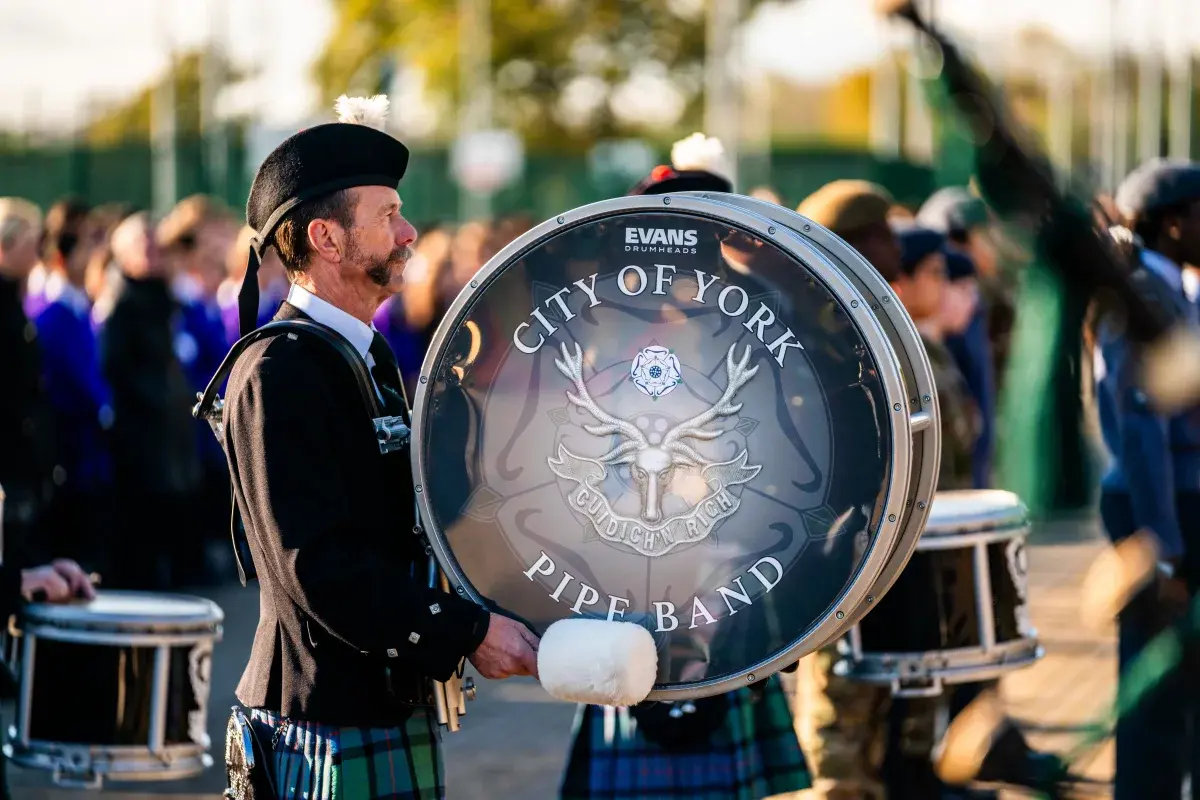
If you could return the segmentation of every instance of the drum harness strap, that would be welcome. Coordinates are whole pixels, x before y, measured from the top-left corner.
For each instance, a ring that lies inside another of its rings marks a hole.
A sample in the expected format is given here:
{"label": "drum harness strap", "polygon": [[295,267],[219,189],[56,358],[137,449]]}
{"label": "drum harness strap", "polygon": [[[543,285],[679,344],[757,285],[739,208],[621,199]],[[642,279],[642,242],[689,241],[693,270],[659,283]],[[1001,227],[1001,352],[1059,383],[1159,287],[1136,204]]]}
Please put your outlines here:
{"label": "drum harness strap", "polygon": [[[334,349],[344,360],[353,374],[365,407],[369,410],[381,454],[385,455],[404,449],[410,441],[410,428],[404,416],[387,416],[378,398],[366,362],[345,337],[329,327],[308,319],[290,319],[273,321],[249,333],[233,345],[204,391],[197,396],[198,401],[192,412],[193,417],[207,422],[221,447],[225,450],[224,429],[224,401],[218,392],[243,352],[255,342],[282,334],[294,339],[299,335],[316,336]],[[242,587],[257,577],[244,527],[235,498],[231,523],[231,532],[235,557]],[[416,533],[423,534],[418,508]],[[403,396],[404,404],[408,409],[408,399]],[[397,381],[402,391],[404,381]]]}

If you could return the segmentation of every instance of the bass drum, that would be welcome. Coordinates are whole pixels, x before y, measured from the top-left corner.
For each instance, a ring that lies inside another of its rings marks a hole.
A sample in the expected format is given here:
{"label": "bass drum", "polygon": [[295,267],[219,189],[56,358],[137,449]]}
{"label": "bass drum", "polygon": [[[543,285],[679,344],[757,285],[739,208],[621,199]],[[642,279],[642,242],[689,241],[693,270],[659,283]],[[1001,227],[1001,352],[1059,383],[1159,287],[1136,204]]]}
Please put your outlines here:
{"label": "bass drum", "polygon": [[755,212],[786,226],[837,264],[871,305],[898,359],[904,380],[914,429],[911,471],[912,476],[894,550],[869,592],[870,601],[855,610],[849,621],[856,624],[894,584],[911,557],[928,520],[940,470],[941,428],[931,422],[939,418],[937,394],[931,366],[914,323],[889,285],[871,264],[836,234],[797,213],[777,204],[740,195],[700,193],[701,197]]}
{"label": "bass drum", "polygon": [[451,306],[426,355],[415,400],[412,452],[422,523],[452,590],[524,620],[537,632],[573,614],[644,624],[659,644],[659,675],[649,700],[678,700],[716,695],[764,678],[846,632],[874,593],[886,568],[903,553],[903,526],[914,477],[914,437],[937,427],[936,407],[914,409],[901,360],[872,302],[844,267],[855,256],[833,241],[830,252],[759,213],[700,197],[670,195],[614,199],[577,209],[532,229],[491,258]]}
{"label": "bass drum", "polygon": [[106,780],[129,781],[177,780],[192,777],[212,765],[207,724],[213,644],[221,638],[222,610],[210,601],[194,597],[111,591],[99,592],[93,601],[64,604],[29,604],[23,609],[16,622],[20,671],[16,718],[3,753],[20,766],[50,771],[56,784],[99,789]]}

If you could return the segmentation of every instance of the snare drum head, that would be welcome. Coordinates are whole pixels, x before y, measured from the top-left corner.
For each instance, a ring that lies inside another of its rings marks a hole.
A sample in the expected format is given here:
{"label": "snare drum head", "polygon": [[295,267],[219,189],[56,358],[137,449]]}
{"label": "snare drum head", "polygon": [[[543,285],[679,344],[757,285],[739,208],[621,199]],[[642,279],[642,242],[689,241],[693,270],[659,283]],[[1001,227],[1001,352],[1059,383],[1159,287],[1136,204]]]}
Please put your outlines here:
{"label": "snare drum head", "polygon": [[996,530],[1024,526],[1028,520],[1028,511],[1016,494],[1000,490],[953,490],[936,493],[924,536],[942,536],[960,533]]}
{"label": "snare drum head", "polygon": [[413,458],[423,521],[453,590],[521,616],[537,630],[573,614],[638,622],[655,634],[661,667],[653,698],[713,695],[746,683],[750,672],[763,676],[827,641],[864,595],[892,549],[908,483],[910,438],[903,381],[890,346],[859,293],[831,262],[790,232],[759,216],[694,197],[616,199],[577,210],[526,233],[490,261],[450,309],[429,350],[416,395]]}
{"label": "snare drum head", "polygon": [[94,600],[59,604],[51,603],[36,603],[27,605],[21,613],[25,622],[74,629],[185,631],[204,630],[220,622],[224,618],[221,609],[209,600],[190,596],[118,591],[98,591]]}

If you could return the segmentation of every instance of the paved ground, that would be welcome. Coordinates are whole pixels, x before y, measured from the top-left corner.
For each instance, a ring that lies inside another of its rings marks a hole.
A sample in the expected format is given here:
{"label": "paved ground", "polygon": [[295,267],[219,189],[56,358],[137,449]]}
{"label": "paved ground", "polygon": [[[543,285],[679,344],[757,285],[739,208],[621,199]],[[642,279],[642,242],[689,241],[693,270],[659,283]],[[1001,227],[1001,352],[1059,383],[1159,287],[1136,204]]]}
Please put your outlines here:
{"label": "paved ground", "polygon": [[[1111,630],[1097,633],[1084,630],[1078,619],[1077,587],[1088,564],[1104,546],[1092,524],[1077,524],[1036,531],[1030,556],[1033,615],[1048,654],[1039,664],[1005,679],[1005,693],[1016,717],[1022,721],[1037,746],[1059,750],[1074,740],[1075,727],[1099,714],[1112,699],[1114,686],[1114,640]],[[446,736],[449,770],[449,795],[457,800],[482,800],[486,798],[553,798],[566,753],[574,708],[549,698],[532,680],[492,683],[476,677],[479,698],[469,705],[462,732]],[[224,778],[221,764],[224,720],[248,650],[257,618],[257,592],[235,586],[201,592],[224,608],[226,619],[224,637],[215,650],[213,665],[213,695],[209,723],[216,766],[194,780],[172,784],[111,786],[104,793],[114,799],[169,795],[175,800],[220,797]],[[10,780],[15,798],[65,800],[80,793],[52,789],[44,774],[11,768]],[[1090,776],[1106,781],[1112,773],[1111,745],[1098,750],[1082,765]],[[11,709],[5,709],[5,719],[11,719]]]}

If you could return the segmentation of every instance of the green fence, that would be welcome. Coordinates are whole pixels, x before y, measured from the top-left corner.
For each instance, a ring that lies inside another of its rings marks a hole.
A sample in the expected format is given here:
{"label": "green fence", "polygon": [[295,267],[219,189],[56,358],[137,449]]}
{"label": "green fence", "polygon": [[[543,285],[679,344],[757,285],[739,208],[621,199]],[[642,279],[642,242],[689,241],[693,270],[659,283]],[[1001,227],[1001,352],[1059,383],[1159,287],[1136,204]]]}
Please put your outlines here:
{"label": "green fence", "polygon": [[[152,204],[153,158],[149,143],[136,142],[110,148],[91,148],[75,145],[0,151],[0,194],[26,197],[46,207],[53,199],[72,192],[94,203],[125,201],[146,209]],[[769,182],[792,207],[816,188],[835,178],[860,178],[875,181],[889,188],[901,203],[917,204],[934,189],[934,174],[930,168],[901,161],[883,159],[866,152],[820,147],[774,151],[767,162],[760,156],[747,159],[742,171],[769,178]],[[539,221],[578,206],[625,193],[632,182],[593,175],[585,157],[530,154],[522,178],[493,197],[493,213],[526,212]],[[459,208],[458,188],[449,175],[449,157],[445,150],[415,151],[402,187],[406,210],[417,221],[455,219]],[[225,186],[214,186],[200,139],[180,139],[176,155],[176,193],[179,198],[198,191],[222,196],[233,208],[243,208],[253,172],[240,139],[231,143],[227,154],[228,176]]]}

